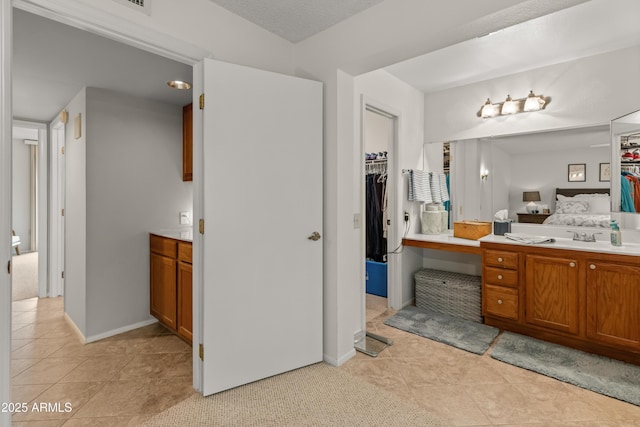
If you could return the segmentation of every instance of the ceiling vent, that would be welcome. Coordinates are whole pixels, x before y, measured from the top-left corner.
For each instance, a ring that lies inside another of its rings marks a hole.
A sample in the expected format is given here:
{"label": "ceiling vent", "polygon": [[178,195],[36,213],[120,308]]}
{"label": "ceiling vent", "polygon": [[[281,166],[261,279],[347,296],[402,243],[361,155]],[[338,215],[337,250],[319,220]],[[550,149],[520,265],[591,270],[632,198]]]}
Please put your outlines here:
{"label": "ceiling vent", "polygon": [[118,3],[129,7],[140,12],[150,15],[150,6],[151,0],[112,0]]}

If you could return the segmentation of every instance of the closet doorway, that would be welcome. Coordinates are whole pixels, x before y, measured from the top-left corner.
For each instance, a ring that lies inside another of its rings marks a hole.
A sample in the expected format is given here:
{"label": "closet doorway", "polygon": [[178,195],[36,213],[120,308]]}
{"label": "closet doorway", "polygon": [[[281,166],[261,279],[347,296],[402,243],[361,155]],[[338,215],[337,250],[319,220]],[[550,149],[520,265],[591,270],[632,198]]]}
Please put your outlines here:
{"label": "closet doorway", "polygon": [[[365,340],[367,349],[379,347],[376,342],[370,343],[371,334],[366,333],[366,319],[374,317],[386,311],[388,307],[393,306],[398,282],[393,279],[397,261],[394,253],[399,242],[394,227],[396,192],[394,176],[397,133],[398,116],[386,108],[365,99],[362,111],[362,150],[363,172],[362,199],[363,203],[362,226],[364,260],[364,282],[362,299],[363,311],[362,327],[363,335],[360,341]],[[385,338],[374,336],[379,341],[386,344]],[[356,345],[357,349],[362,351],[362,346]]]}

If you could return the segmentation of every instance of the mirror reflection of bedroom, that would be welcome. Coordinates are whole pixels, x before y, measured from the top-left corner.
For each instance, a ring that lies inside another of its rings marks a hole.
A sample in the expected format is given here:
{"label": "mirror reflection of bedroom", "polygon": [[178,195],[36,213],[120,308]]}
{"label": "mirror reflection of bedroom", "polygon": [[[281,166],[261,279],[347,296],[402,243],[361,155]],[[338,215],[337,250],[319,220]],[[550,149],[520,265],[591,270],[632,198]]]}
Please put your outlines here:
{"label": "mirror reflection of bedroom", "polygon": [[24,127],[13,126],[13,175],[12,198],[12,301],[18,301],[38,297],[38,240],[37,236],[38,200],[38,130]]}

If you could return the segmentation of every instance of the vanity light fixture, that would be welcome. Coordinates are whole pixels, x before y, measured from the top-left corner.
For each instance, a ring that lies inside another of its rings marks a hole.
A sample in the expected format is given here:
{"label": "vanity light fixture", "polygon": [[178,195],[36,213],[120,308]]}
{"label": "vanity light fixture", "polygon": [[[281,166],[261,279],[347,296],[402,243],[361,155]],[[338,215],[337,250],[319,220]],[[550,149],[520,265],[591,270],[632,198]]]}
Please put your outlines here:
{"label": "vanity light fixture", "polygon": [[483,118],[489,118],[504,115],[510,115],[519,113],[537,111],[545,108],[545,106],[549,103],[550,99],[536,94],[531,90],[529,94],[526,98],[514,99],[508,94],[504,102],[493,104],[488,97],[476,116]]}
{"label": "vanity light fixture", "polygon": [[489,175],[489,171],[486,169],[484,169],[481,173],[481,179],[482,181],[486,181]]}
{"label": "vanity light fixture", "polygon": [[519,111],[518,110],[518,106],[515,101],[513,101],[510,95],[507,95],[507,97],[504,102],[501,109],[501,114],[504,115],[514,114]]}

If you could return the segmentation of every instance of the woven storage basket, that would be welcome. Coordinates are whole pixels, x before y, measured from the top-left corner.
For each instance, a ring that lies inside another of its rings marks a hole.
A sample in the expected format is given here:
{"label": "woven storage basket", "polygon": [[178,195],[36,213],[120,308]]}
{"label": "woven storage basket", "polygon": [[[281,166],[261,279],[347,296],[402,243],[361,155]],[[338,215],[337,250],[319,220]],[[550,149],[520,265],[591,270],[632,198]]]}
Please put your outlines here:
{"label": "woven storage basket", "polygon": [[423,269],[414,274],[416,294],[416,306],[461,318],[481,323],[483,322],[481,310],[481,278],[477,276],[427,269]]}
{"label": "woven storage basket", "polygon": [[454,237],[456,237],[473,240],[477,240],[487,235],[492,233],[492,222],[468,221],[464,220],[466,221],[454,222],[453,233]]}

